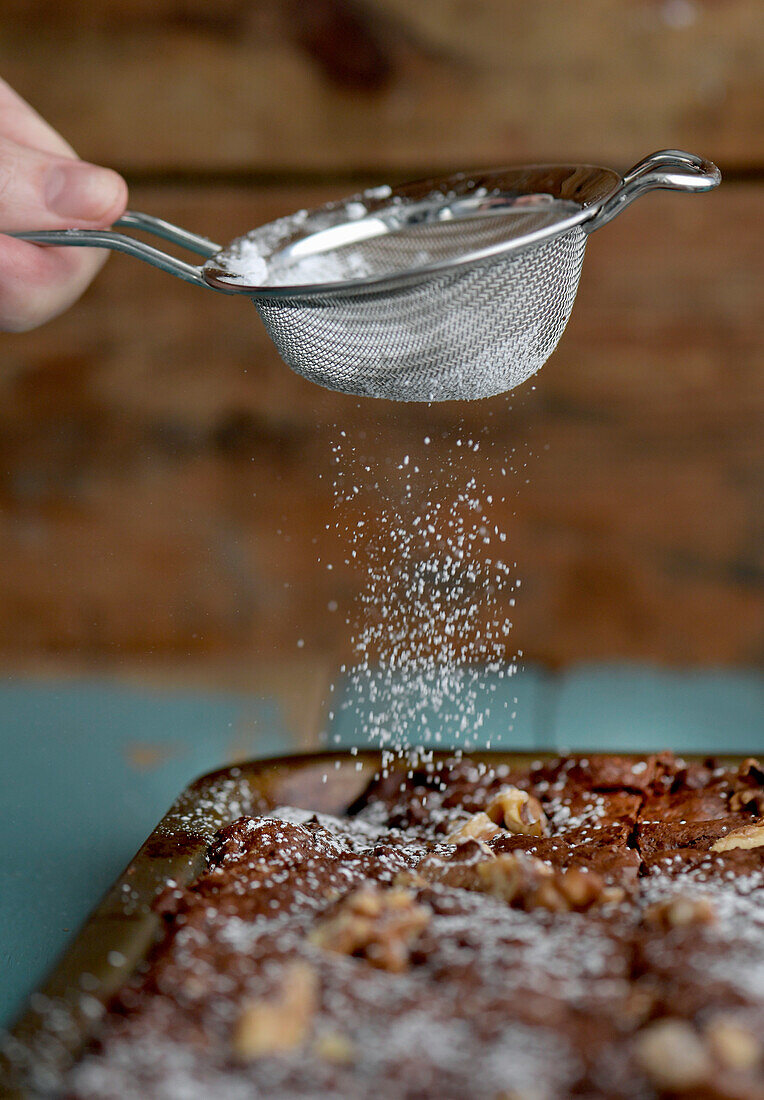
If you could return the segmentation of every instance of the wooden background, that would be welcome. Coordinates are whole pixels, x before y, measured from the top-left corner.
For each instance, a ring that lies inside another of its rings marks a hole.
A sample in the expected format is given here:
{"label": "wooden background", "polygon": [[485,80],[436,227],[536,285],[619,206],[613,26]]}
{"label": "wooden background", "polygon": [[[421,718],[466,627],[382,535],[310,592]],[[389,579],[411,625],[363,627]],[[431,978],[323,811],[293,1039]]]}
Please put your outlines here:
{"label": "wooden background", "polygon": [[382,472],[407,453],[443,464],[465,432],[482,441],[475,476],[488,494],[499,488],[495,458],[513,448],[527,467],[494,513],[523,583],[511,646],[551,666],[602,658],[648,659],[668,664],[753,665],[762,658],[762,212],[764,177],[761,9],[758,0],[592,0],[584,5],[522,0],[216,0],[4,0],[0,70],[86,157],[121,169],[131,185],[131,204],[224,241],[263,221],[376,182],[392,182],[445,169],[549,159],[604,163],[623,169],[654,148],[681,146],[716,159],[727,178],[710,196],[651,195],[591,239],[573,319],[553,360],[510,400],[426,407],[360,401],[315,388],[283,367],[249,304],[197,290],[123,257],[115,257],[84,299],[63,318],[30,335],[0,337],[0,657],[7,668],[93,669],[252,684],[256,669],[331,667],[350,656],[348,625],[365,571],[343,566],[347,544],[333,526],[332,449],[341,434]]}

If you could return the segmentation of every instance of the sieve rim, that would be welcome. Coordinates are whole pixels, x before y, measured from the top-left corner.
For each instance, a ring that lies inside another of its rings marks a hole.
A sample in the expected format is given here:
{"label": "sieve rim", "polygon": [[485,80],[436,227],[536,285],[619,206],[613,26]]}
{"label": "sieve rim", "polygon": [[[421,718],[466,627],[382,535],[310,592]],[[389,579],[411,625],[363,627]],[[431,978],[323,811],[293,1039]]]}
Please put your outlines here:
{"label": "sieve rim", "polygon": [[[475,179],[498,180],[503,177],[527,177],[525,186],[516,190],[516,194],[550,194],[554,198],[579,207],[545,226],[461,255],[412,267],[402,271],[316,283],[267,285],[243,283],[241,276],[226,269],[224,255],[247,238],[246,234],[234,239],[219,252],[206,261],[202,268],[202,277],[213,289],[246,295],[256,300],[289,299],[293,301],[381,292],[422,282],[439,275],[531,249],[564,234],[593,217],[622,183],[622,177],[614,170],[595,165],[539,164],[468,173],[462,172],[446,178],[417,181],[392,189],[391,196],[405,196],[427,187],[434,193],[438,189]],[[317,207],[309,212],[308,217],[324,212],[340,211],[349,203],[364,199],[365,192]],[[549,173],[556,173],[563,190],[556,195],[548,183]],[[576,198],[564,193],[565,180],[577,178]],[[370,210],[367,217],[372,217],[384,207],[381,203],[376,210]]]}

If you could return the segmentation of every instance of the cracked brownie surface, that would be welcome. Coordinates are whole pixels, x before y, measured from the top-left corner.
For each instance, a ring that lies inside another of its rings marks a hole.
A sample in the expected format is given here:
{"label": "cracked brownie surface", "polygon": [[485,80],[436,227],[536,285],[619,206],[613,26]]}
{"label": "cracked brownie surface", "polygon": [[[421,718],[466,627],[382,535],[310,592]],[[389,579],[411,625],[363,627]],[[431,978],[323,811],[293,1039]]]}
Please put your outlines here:
{"label": "cracked brownie surface", "polygon": [[391,771],[377,778],[342,818],[334,818],[285,807],[238,819],[219,833],[209,850],[207,871],[188,889],[168,889],[160,900],[167,934],[105,1017],[97,1040],[70,1075],[65,1095],[73,1100],[239,1098],[377,1097],[381,1100],[550,1100],[565,1097],[641,1098],[686,1096],[739,1100],[764,1099],[764,773],[754,760],[734,769],[688,762],[663,754],[640,759],[611,756],[565,757],[515,770],[462,760]]}

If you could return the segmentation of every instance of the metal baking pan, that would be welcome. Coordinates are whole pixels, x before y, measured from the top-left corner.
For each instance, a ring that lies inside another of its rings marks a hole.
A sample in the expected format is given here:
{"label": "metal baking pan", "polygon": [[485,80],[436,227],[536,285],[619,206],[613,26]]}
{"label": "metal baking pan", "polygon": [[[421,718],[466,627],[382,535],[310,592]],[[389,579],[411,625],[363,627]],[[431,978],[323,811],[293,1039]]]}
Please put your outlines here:
{"label": "metal baking pan", "polygon": [[[39,990],[31,996],[27,1009],[6,1040],[6,1051],[0,1055],[0,1094],[12,1100],[35,1097],[51,1091],[64,1070],[76,1060],[96,1030],[103,1010],[144,960],[162,932],[162,921],[152,904],[171,879],[181,886],[192,883],[204,870],[207,850],[215,831],[243,814],[258,814],[283,804],[340,816],[355,801],[382,766],[382,753],[366,750],[315,753],[254,761],[209,773],[187,787],[86,922]],[[527,766],[531,761],[549,759],[559,753],[483,751],[468,752],[468,758],[491,765]],[[427,753],[427,759],[442,760],[454,756],[453,750]],[[743,758],[724,756],[719,761],[734,766]],[[643,758],[645,754],[616,754]]]}

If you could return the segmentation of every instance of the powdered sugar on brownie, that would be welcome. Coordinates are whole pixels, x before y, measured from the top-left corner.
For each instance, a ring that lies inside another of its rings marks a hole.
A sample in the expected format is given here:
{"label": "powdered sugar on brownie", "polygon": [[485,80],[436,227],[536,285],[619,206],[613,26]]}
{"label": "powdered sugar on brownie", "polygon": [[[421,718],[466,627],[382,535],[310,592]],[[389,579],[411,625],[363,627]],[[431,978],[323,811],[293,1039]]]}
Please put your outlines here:
{"label": "powdered sugar on brownie", "polygon": [[[177,891],[166,911],[168,939],[156,949],[148,971],[122,990],[120,1013],[109,1014],[95,1048],[70,1075],[67,1094],[80,1100],[265,1096],[275,1098],[366,1097],[371,1083],[379,1100],[423,1097],[493,1099],[503,1095],[647,1097],[661,1095],[661,1070],[651,1062],[653,1051],[679,1043],[674,1076],[704,1067],[709,1095],[753,1097],[761,1089],[764,1057],[755,1037],[764,1033],[764,883],[761,849],[712,851],[715,829],[751,818],[728,810],[737,785],[732,771],[697,773],[664,756],[622,766],[616,758],[564,759],[498,775],[468,760],[410,767],[375,779],[350,816],[313,815],[287,806],[229,823],[210,848],[210,868],[190,889]],[[542,804],[550,836],[514,834],[500,823],[489,841],[471,839],[458,846],[446,840],[456,822],[484,815],[498,791],[525,790]],[[667,788],[687,806],[682,822],[660,818]],[[642,823],[650,822],[650,854],[638,850]],[[711,809],[711,825],[696,816]]]}

